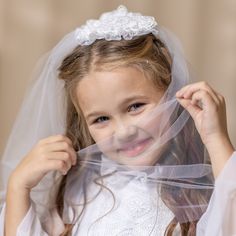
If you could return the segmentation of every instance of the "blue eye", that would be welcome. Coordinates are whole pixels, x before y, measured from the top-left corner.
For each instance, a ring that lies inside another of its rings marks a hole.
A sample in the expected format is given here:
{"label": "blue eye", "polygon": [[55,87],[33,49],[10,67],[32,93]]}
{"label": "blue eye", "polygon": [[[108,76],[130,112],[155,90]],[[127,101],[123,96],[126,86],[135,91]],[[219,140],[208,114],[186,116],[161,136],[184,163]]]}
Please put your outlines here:
{"label": "blue eye", "polygon": [[137,103],[130,105],[128,108],[128,112],[137,111],[138,110],[146,104],[143,103]]}
{"label": "blue eye", "polygon": [[102,123],[108,120],[109,120],[109,118],[105,116],[100,116],[102,117],[97,117],[99,118],[95,119],[93,123]]}

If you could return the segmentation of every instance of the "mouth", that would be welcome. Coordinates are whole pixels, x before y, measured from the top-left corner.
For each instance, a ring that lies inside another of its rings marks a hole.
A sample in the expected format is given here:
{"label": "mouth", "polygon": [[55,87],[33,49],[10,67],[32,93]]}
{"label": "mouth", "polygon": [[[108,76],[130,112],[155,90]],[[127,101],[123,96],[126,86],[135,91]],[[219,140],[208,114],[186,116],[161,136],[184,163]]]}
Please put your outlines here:
{"label": "mouth", "polygon": [[127,144],[119,149],[117,150],[123,155],[129,157],[134,157],[139,155],[145,151],[150,145],[152,140],[151,138],[148,138],[137,142],[131,143],[127,145]]}

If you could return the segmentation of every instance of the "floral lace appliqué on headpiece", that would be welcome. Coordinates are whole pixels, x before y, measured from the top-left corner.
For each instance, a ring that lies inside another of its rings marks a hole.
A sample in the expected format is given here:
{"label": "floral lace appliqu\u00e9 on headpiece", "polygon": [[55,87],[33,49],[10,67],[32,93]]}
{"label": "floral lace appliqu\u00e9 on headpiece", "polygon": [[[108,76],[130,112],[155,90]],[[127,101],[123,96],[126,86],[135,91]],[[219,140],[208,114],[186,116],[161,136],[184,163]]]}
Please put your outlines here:
{"label": "floral lace appliqu\u00e9 on headpiece", "polygon": [[157,27],[157,23],[153,17],[149,16],[144,16],[139,13],[128,12],[127,8],[121,4],[116,10],[102,14],[99,20],[87,20],[86,24],[76,29],[75,34],[79,45],[88,45],[92,44],[95,40],[100,39],[104,39],[109,41],[112,40],[121,40],[122,38],[126,40],[130,40],[135,36],[139,36],[147,34],[152,33],[156,35],[158,32]]}

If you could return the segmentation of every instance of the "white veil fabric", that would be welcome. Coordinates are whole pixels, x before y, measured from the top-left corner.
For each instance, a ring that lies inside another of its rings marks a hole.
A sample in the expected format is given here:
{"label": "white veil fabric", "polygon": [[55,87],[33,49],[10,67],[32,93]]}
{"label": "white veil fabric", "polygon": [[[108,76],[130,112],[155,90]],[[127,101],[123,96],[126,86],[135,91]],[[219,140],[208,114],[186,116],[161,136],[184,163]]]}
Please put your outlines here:
{"label": "white veil fabric", "polygon": [[[11,172],[26,154],[41,139],[56,134],[65,133],[66,121],[66,103],[64,87],[64,81],[58,79],[58,69],[63,60],[76,46],[92,44],[96,39],[115,40],[128,40],[136,36],[151,33],[162,41],[167,47],[172,58],[171,77],[171,82],[159,104],[147,115],[134,124],[130,124],[125,128],[135,130],[137,136],[127,144],[120,146],[115,134],[100,142],[78,151],[78,164],[67,174],[64,198],[63,221],[70,224],[74,224],[82,219],[86,212],[87,207],[92,206],[99,197],[107,202],[97,215],[91,218],[91,227],[116,212],[120,219],[124,219],[129,212],[124,210],[129,208],[124,203],[124,190],[132,187],[130,191],[136,194],[153,197],[154,211],[151,218],[156,220],[163,210],[160,201],[173,213],[173,217],[180,223],[198,221],[206,209],[213,189],[214,183],[210,162],[199,135],[189,114],[180,106],[175,97],[176,92],[184,86],[190,83],[192,79],[180,45],[177,39],[169,32],[155,23],[155,21],[151,16],[146,18],[137,13],[129,13],[125,7],[121,6],[117,10],[105,14],[97,21],[90,21],[85,25],[66,35],[47,56],[39,66],[31,83],[11,133],[1,161],[1,199],[3,203],[7,184],[7,180]],[[55,208],[55,203],[49,199],[56,192],[55,181],[60,180],[60,173],[49,173],[33,191],[31,196],[40,217],[47,221],[45,215],[50,216],[50,209]],[[145,149],[136,156],[129,157],[129,148],[140,142],[149,142]],[[137,182],[146,187],[138,191]],[[150,221],[154,225],[159,225],[158,220]],[[150,158],[155,161],[148,162]],[[99,196],[106,196],[104,199]],[[124,19],[123,23],[119,19]]]}

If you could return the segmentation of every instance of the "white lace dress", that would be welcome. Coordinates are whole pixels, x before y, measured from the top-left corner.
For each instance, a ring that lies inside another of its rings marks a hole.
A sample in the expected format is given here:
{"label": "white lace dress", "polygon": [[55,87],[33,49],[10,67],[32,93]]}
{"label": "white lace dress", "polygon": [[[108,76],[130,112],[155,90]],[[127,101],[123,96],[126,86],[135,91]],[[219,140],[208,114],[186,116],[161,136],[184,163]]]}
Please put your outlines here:
{"label": "white lace dress", "polygon": [[[89,236],[143,236],[156,235],[160,236],[164,235],[166,227],[173,218],[172,212],[168,209],[160,198],[158,198],[157,190],[153,189],[153,192],[147,191],[147,186],[141,178],[127,184],[124,188],[115,186],[113,181],[118,177],[114,175],[106,180],[106,186],[113,190],[118,189],[120,198],[116,199],[114,205],[114,200],[109,191],[103,191],[96,199],[93,203],[88,205],[84,213],[81,221],[74,226],[72,235]],[[227,163],[222,172],[216,181],[215,185],[215,189],[212,196],[207,210],[200,220],[197,226],[197,236],[231,236],[236,235],[236,170],[236,151]],[[30,209],[18,228],[17,232],[17,236],[48,235],[59,235],[63,227],[62,223],[57,214],[53,213],[52,217],[54,222],[55,227],[52,233],[48,234],[47,226],[47,222],[42,224],[35,213],[33,205],[31,205]],[[4,236],[3,232],[5,208],[4,206],[0,218],[0,236]],[[104,212],[109,212],[112,207],[112,211],[108,214],[104,216]],[[175,235],[180,235],[177,228]],[[91,194],[94,188],[91,185]],[[119,178],[117,184],[121,183]],[[108,185],[112,182],[112,185]]]}

